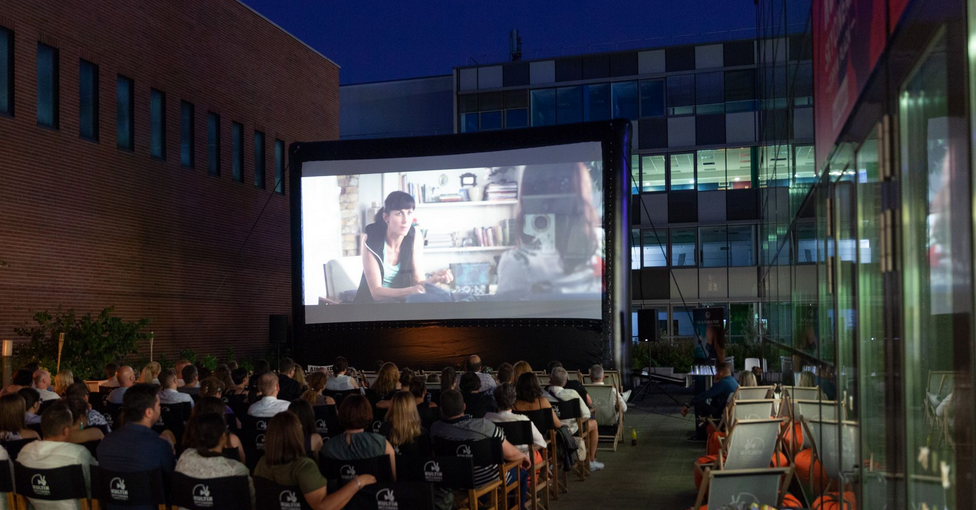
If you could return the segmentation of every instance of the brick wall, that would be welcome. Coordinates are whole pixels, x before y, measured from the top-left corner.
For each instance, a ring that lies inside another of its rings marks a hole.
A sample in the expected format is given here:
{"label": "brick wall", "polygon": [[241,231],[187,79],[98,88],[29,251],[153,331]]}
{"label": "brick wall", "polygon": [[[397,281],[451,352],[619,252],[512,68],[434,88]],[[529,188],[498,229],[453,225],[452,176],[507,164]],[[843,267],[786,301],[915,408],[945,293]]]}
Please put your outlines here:
{"label": "brick wall", "polygon": [[[0,0],[0,24],[15,33],[15,115],[0,118],[0,259],[9,265],[0,269],[0,338],[14,338],[13,328],[29,319],[33,311],[62,307],[95,312],[112,304],[123,318],[150,317],[155,335],[155,352],[174,354],[184,346],[221,356],[229,345],[239,354],[264,354],[268,344],[268,314],[291,314],[288,200],[291,194],[285,178],[285,195],[274,195],[275,142],[338,139],[338,67],[235,0],[175,0],[143,2],[124,0]],[[36,126],[36,52],[38,40],[60,48],[60,129],[52,130]],[[78,73],[80,57],[99,65],[99,142],[79,139]],[[135,82],[135,151],[130,153],[116,148],[116,74],[125,74]],[[166,161],[150,158],[150,87],[166,93]],[[195,164],[193,169],[180,166],[180,100],[195,104]],[[207,111],[221,115],[221,176],[207,176]],[[231,180],[231,121],[244,124],[244,184]],[[254,130],[266,133],[266,190],[254,186]]]}

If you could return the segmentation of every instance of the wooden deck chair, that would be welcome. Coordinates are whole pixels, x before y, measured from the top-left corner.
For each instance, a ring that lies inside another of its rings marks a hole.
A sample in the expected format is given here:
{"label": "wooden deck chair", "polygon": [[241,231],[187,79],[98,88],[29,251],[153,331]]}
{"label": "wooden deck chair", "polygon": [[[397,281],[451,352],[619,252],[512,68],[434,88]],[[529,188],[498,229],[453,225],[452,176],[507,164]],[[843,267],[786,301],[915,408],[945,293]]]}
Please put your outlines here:
{"label": "wooden deck chair", "polygon": [[813,454],[820,463],[826,476],[830,481],[823,490],[827,491],[839,481],[842,473],[854,471],[857,461],[859,432],[857,423],[848,421],[804,419],[804,439],[809,435]]}
{"label": "wooden deck chair", "polygon": [[605,382],[612,385],[617,388],[618,392],[622,394],[623,390],[622,385],[622,381],[618,370],[605,370],[604,373],[605,378]]}
{"label": "wooden deck chair", "polygon": [[819,387],[782,386],[782,388],[792,400],[821,400],[822,398]]}
{"label": "wooden deck chair", "polygon": [[919,475],[909,475],[909,483],[912,488],[911,492],[912,496],[911,504],[913,508],[945,509],[950,508],[948,505],[947,489],[943,487],[941,478],[937,476]]}
{"label": "wooden deck chair", "polygon": [[[577,427],[577,432],[576,437],[577,441],[585,441],[588,420],[584,420],[582,416],[581,402],[578,398],[573,400],[552,402],[551,405],[560,421],[565,424],[570,420],[575,420]],[[585,481],[586,476],[589,476],[589,466],[585,459],[578,459],[577,463],[570,468],[578,475],[580,482]],[[564,492],[568,492],[568,476],[565,470],[556,469],[557,473],[555,478],[558,486]],[[557,466],[559,465],[557,456]]]}
{"label": "wooden deck chair", "polygon": [[578,370],[567,370],[567,380],[582,381],[582,373]]}
{"label": "wooden deck chair", "polygon": [[722,442],[722,449],[718,454],[714,463],[695,464],[696,468],[700,471],[703,477],[707,469],[753,469],[768,468],[782,440],[782,425],[787,421],[781,418],[773,419],[768,418],[763,420],[740,420],[729,429],[728,437]]}
{"label": "wooden deck chair", "polygon": [[753,504],[761,506],[766,505],[778,509],[782,502],[782,497],[786,492],[793,474],[793,467],[776,468],[745,469],[737,470],[707,470],[693,509],[748,508]]}
{"label": "wooden deck chair", "polygon": [[734,401],[726,408],[722,418],[717,422],[710,419],[709,420],[717,431],[726,431],[738,421],[743,419],[752,420],[766,419],[777,416],[774,409],[780,402],[774,399],[763,399],[761,400],[746,400]]}
{"label": "wooden deck chair", "polygon": [[[614,394],[615,389],[612,385],[586,384],[585,388],[591,397],[593,404],[593,416],[600,428],[613,428],[614,434],[598,433],[598,449],[616,451],[618,442],[622,442],[624,414],[621,410],[619,403]],[[599,443],[610,443],[609,447],[599,448]]]}
{"label": "wooden deck chair", "polygon": [[558,484],[554,477],[550,475],[551,467],[553,470],[556,463],[556,444],[554,422],[552,409],[542,409],[531,411],[514,411],[518,414],[525,415],[537,428],[547,444],[546,450],[542,452],[544,461],[535,466],[540,472],[540,480],[535,492],[541,489],[547,489],[549,494],[545,495],[545,506],[548,510],[550,497],[553,501],[558,499]]}
{"label": "wooden deck chair", "polygon": [[771,398],[774,387],[772,386],[756,386],[752,387],[739,387],[733,395],[732,399],[733,401],[742,400],[759,400]]}
{"label": "wooden deck chair", "polygon": [[[510,422],[499,422],[495,423],[504,433],[506,439],[513,445],[526,447],[529,458],[534,460],[537,451],[543,460],[533,466],[529,471],[529,480],[533,479],[536,469],[541,470],[538,479],[531,483],[529,491],[533,510],[537,510],[541,506],[547,510],[549,506],[549,494],[547,489],[548,465],[546,453],[538,448],[534,442],[532,433],[533,427],[531,421],[514,421]],[[517,477],[513,484],[503,484],[503,509],[508,510],[508,493],[519,488],[521,478]],[[511,468],[520,464],[516,462],[512,462],[500,467],[502,477]],[[543,505],[540,505],[538,498],[539,491],[543,492]],[[516,492],[516,497],[520,496],[520,492]]]}

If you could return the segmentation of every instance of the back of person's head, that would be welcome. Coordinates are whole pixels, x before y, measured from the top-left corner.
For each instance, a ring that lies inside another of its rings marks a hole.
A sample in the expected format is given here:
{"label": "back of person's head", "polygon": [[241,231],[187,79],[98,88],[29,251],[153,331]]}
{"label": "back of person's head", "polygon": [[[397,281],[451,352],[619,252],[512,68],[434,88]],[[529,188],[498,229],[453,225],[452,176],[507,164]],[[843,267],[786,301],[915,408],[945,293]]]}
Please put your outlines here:
{"label": "back of person's head", "polygon": [[439,406],[442,418],[453,418],[464,413],[464,404],[463,395],[458,390],[447,390],[442,392],[440,396]]}
{"label": "back of person's head", "polygon": [[231,376],[231,372],[227,365],[219,365],[214,371],[212,377],[214,377],[223,383],[226,389],[232,387],[234,384]]}
{"label": "back of person's head", "polygon": [[185,384],[189,385],[192,384],[197,380],[199,372],[196,366],[190,364],[183,367],[182,372],[182,378]]}
{"label": "back of person's head", "polygon": [[518,401],[531,402],[535,402],[538,398],[542,397],[542,390],[537,376],[532,372],[527,372],[518,377],[516,384],[516,396]]}
{"label": "back of person's head", "polygon": [[514,383],[514,368],[511,364],[507,363],[502,363],[498,368],[496,377],[499,383]]}
{"label": "back of person's head", "polygon": [[423,377],[415,376],[410,380],[409,385],[409,391],[414,398],[417,399],[423,398],[426,393],[426,382]]}
{"label": "back of person's head", "polygon": [[532,368],[529,363],[523,360],[517,361],[514,366],[514,376],[516,383],[523,373],[533,372]]}
{"label": "back of person's head", "polygon": [[348,369],[349,365],[348,360],[342,356],[337,356],[333,364],[333,370],[336,375],[338,375],[344,372]]}
{"label": "back of person's head", "polygon": [[282,358],[279,364],[279,373],[284,375],[288,375],[292,371],[294,370],[296,366],[294,361],[289,358]]}
{"label": "back of person's head", "polygon": [[227,425],[223,416],[211,413],[194,416],[186,426],[193,429],[193,438],[194,444],[190,445],[183,444],[187,448],[195,448],[200,455],[205,456],[217,456],[221,453],[211,451],[219,446],[227,431]]}
{"label": "back of person's head", "polygon": [[276,388],[278,385],[278,376],[272,372],[267,372],[262,374],[258,382],[258,388],[264,396],[270,396],[276,392]]}
{"label": "back of person's head", "polygon": [[122,407],[126,422],[138,422],[144,419],[146,410],[153,410],[158,400],[156,388],[152,385],[140,383],[132,386],[124,393]]}
{"label": "back of person's head", "polygon": [[198,380],[206,379],[212,376],[212,371],[201,363],[197,363],[196,365],[198,377]]}
{"label": "back of person's head", "polygon": [[25,407],[28,411],[36,405],[40,400],[40,393],[36,389],[27,387],[20,389],[17,393],[24,399],[25,403]]}
{"label": "back of person's head", "polygon": [[66,428],[70,428],[73,423],[73,419],[72,414],[67,405],[58,401],[44,411],[41,417],[41,428],[44,438],[56,437],[62,434]]}
{"label": "back of person's head", "polygon": [[238,363],[235,361],[228,361],[226,365],[231,372],[238,369],[239,367]]}
{"label": "back of person's head", "polygon": [[0,396],[0,431],[17,433],[26,428],[26,409],[25,402],[22,396],[16,393]]}
{"label": "back of person's head", "polygon": [[167,388],[176,385],[177,375],[174,369],[165,369],[160,373],[158,378],[160,386],[163,388]]}
{"label": "back of person's head", "polygon": [[31,386],[33,379],[33,372],[26,369],[22,369],[17,371],[14,375],[12,379],[12,384],[19,386]]}
{"label": "back of person's head", "polygon": [[459,383],[459,388],[462,393],[468,393],[477,392],[481,386],[481,381],[476,372],[464,372]]}
{"label": "back of person's head", "polygon": [[365,396],[358,394],[352,394],[345,397],[339,407],[338,412],[338,418],[341,426],[346,430],[351,430],[364,429],[373,422],[373,417],[372,406]]}
{"label": "back of person's head", "polygon": [[751,371],[742,371],[738,373],[737,379],[739,386],[745,387],[749,387],[758,386],[757,381],[755,374]]}
{"label": "back of person's head", "polygon": [[516,392],[515,388],[512,384],[506,382],[495,387],[493,394],[498,411],[503,411],[512,410],[516,399]]}
{"label": "back of person's head", "polygon": [[36,387],[44,387],[41,389],[47,389],[46,384],[44,384],[45,380],[50,378],[50,373],[45,370],[37,369],[33,374],[33,382]]}
{"label": "back of person's head", "polygon": [[468,359],[466,363],[467,371],[476,372],[480,372],[482,367],[482,362],[479,356],[475,355],[471,355]]}
{"label": "back of person's head", "polygon": [[201,380],[199,392],[200,396],[209,396],[220,397],[226,388],[225,384],[215,377],[211,377],[202,381]]}
{"label": "back of person's head", "polygon": [[133,370],[129,365],[124,365],[118,368],[116,373],[116,377],[120,387],[127,387],[132,386],[135,382],[135,375]]}
{"label": "back of person's head", "polygon": [[244,368],[237,368],[231,371],[231,378],[235,386],[238,385],[243,384],[245,380],[248,376],[248,371]]}
{"label": "back of person's head", "polygon": [[373,388],[377,394],[382,395],[388,394],[396,390],[396,385],[399,381],[399,371],[397,367],[394,363],[385,363],[378,372],[377,378],[373,385]]}
{"label": "back of person's head", "polygon": [[119,367],[117,363],[111,362],[104,364],[103,370],[107,378],[115,377],[117,371]]}
{"label": "back of person's head", "polygon": [[73,423],[77,423],[83,419],[87,418],[88,412],[88,404],[84,399],[72,396],[64,399],[64,402],[68,407],[71,412],[73,420]]}
{"label": "back of person's head", "polygon": [[158,362],[151,362],[145,366],[140,373],[139,377],[138,382],[143,383],[147,383],[152,384],[154,379],[158,379],[158,376],[162,369]]}
{"label": "back of person's head", "polygon": [[217,414],[221,416],[225,416],[227,408],[226,405],[220,398],[210,396],[200,397],[193,406],[193,414]]}
{"label": "back of person's head", "polygon": [[441,382],[441,374],[439,373],[429,373],[426,378],[426,382],[440,384]]}
{"label": "back of person's head", "polygon": [[547,370],[545,371],[549,374],[552,374],[553,370],[558,367],[563,367],[562,363],[558,361],[551,361],[547,366]]}
{"label": "back of person's head", "polygon": [[377,371],[382,368],[382,367],[385,363],[383,360],[379,359],[377,360],[376,360],[374,364],[376,367]]}
{"label": "back of person's head", "polygon": [[277,414],[269,421],[266,434],[265,451],[265,461],[270,465],[284,465],[301,459],[307,455],[304,445],[304,434],[298,417],[292,412],[285,411]]}
{"label": "back of person's head", "polygon": [[270,371],[271,369],[270,363],[266,360],[260,359],[255,362],[253,371],[254,375],[259,376]]}
{"label": "back of person's head", "polygon": [[815,374],[811,371],[805,370],[801,372],[798,384],[798,386],[803,387],[816,387],[816,381]]}
{"label": "back of person's head", "polygon": [[442,390],[450,389],[454,389],[457,383],[457,373],[454,367],[449,366],[444,368],[441,372],[441,386]]}
{"label": "back of person's head", "polygon": [[591,380],[596,381],[602,381],[604,377],[604,370],[602,366],[597,363],[590,368],[589,373]]}
{"label": "back of person's head", "polygon": [[562,367],[554,367],[550,374],[550,386],[564,387],[566,385],[568,378],[568,374],[566,370]]}
{"label": "back of person's head", "polygon": [[729,364],[723,361],[716,363],[716,374],[720,374],[729,375],[731,372],[731,368]]}
{"label": "back of person's head", "polygon": [[68,386],[64,396],[66,398],[76,398],[84,400],[89,396],[89,391],[86,383],[82,382],[77,382]]}
{"label": "back of person's head", "polygon": [[401,385],[401,388],[405,388],[409,386],[411,379],[417,374],[413,370],[408,368],[404,368],[400,373],[399,381]]}
{"label": "back of person's head", "polygon": [[392,444],[398,446],[402,444],[410,443],[421,434],[421,422],[413,394],[407,391],[398,391],[392,398],[390,407],[385,417],[385,421],[391,424],[391,430],[388,438]]}
{"label": "back of person's head", "polygon": [[311,404],[307,401],[302,399],[297,399],[289,405],[288,410],[294,413],[298,417],[305,435],[309,435],[312,433],[316,432],[315,417],[314,411]]}
{"label": "back of person's head", "polygon": [[62,396],[69,386],[75,382],[73,372],[67,368],[57,373],[54,380],[55,392]]}

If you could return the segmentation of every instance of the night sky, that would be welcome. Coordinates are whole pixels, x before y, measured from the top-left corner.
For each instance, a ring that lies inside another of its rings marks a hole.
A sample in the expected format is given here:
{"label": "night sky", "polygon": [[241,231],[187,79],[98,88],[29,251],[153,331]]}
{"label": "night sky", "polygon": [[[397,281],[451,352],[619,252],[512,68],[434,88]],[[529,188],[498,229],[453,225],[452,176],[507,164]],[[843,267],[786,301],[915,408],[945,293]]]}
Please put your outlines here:
{"label": "night sky", "polygon": [[752,0],[454,0],[242,0],[247,4],[339,64],[341,84],[381,81],[423,76],[450,74],[452,67],[507,60],[509,31],[516,27],[523,38],[524,59],[670,45],[695,42],[755,37],[755,8]]}

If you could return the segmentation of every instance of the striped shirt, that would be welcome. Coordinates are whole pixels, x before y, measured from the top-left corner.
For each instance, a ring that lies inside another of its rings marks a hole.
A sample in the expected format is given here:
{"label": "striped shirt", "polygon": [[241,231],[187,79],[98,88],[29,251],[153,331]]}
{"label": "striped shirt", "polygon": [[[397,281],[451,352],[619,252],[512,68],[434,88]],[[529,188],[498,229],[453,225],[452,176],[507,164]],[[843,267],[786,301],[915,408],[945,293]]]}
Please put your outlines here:
{"label": "striped shirt", "polygon": [[[430,433],[432,444],[439,439],[451,441],[476,441],[488,438],[499,438],[504,440],[504,432],[490,421],[480,418],[472,418],[469,414],[452,420],[443,420],[433,423],[430,429]],[[499,479],[499,465],[474,466],[474,477],[475,485],[479,487]]]}

